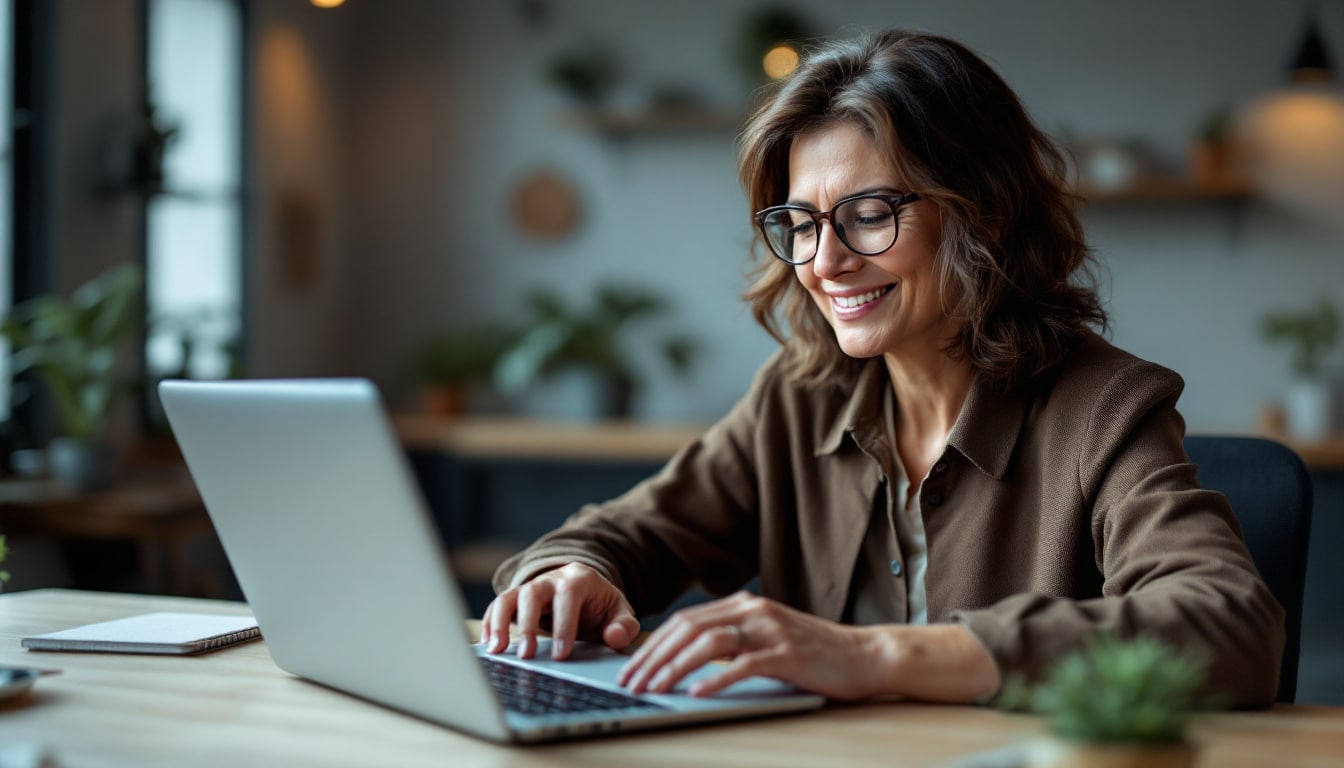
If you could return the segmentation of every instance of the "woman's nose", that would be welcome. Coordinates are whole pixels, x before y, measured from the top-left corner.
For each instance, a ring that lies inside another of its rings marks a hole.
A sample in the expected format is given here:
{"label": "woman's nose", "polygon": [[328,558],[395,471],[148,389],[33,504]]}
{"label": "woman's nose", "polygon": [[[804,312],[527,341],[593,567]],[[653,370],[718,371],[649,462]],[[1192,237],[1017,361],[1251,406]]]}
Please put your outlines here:
{"label": "woman's nose", "polygon": [[817,253],[811,265],[815,275],[824,278],[830,278],[860,268],[862,257],[851,250],[841,241],[833,225],[827,222],[820,227]]}

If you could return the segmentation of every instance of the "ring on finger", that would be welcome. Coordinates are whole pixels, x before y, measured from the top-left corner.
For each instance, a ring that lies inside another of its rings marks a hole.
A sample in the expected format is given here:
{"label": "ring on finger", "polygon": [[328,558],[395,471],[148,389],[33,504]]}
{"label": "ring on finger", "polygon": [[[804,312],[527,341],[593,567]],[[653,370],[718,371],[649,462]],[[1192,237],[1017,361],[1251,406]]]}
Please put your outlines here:
{"label": "ring on finger", "polygon": [[735,641],[734,652],[739,651],[746,646],[746,638],[742,627],[737,624],[732,624],[727,627],[733,634]]}

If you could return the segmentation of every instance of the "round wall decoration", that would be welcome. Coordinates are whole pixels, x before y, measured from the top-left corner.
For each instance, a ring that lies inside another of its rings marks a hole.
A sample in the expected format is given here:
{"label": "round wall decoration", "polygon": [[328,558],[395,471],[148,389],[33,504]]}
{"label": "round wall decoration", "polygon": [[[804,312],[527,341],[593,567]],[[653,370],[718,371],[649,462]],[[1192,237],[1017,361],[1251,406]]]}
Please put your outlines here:
{"label": "round wall decoration", "polygon": [[572,232],[580,220],[581,206],[577,191],[568,179],[552,169],[538,169],[527,174],[515,187],[512,200],[513,216],[518,226],[525,234],[538,239],[556,239]]}

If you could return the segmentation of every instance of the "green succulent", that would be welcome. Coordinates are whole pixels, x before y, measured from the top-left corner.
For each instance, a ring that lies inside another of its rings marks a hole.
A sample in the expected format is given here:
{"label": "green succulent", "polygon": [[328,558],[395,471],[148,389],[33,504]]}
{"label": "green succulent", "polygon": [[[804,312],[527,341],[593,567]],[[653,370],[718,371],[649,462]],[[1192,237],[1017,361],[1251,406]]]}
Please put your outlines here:
{"label": "green succulent", "polygon": [[1191,713],[1210,704],[1201,697],[1207,669],[1200,659],[1156,639],[1144,636],[1123,640],[1107,635],[1095,639],[1083,650],[1061,659],[1044,682],[1032,689],[1017,679],[1005,685],[999,701],[1000,707],[1030,710],[1046,716],[1055,735],[1067,740],[1092,743],[1176,744],[1182,742]]}

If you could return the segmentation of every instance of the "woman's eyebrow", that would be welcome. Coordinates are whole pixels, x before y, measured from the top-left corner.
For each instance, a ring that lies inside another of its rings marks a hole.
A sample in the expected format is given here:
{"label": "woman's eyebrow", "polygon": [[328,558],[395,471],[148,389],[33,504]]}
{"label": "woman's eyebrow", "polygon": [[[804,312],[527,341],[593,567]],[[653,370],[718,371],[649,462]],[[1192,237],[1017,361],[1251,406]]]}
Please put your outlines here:
{"label": "woman's eyebrow", "polygon": [[[840,199],[843,200],[870,194],[902,194],[894,187],[884,185],[853,192],[845,195]],[[818,210],[811,202],[797,199],[790,199],[784,204],[812,210]]]}

